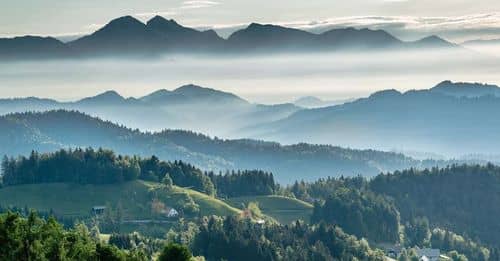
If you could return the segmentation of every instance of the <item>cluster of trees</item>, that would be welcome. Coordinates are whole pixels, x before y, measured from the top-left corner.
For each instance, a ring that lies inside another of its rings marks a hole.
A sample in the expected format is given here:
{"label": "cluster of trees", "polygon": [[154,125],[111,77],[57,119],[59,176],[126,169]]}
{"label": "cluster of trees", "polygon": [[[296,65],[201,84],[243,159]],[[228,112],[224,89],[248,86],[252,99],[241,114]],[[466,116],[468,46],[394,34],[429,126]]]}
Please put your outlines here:
{"label": "cluster of trees", "polygon": [[148,256],[152,256],[156,253],[161,251],[164,246],[163,240],[146,237],[137,232],[127,234],[120,234],[114,233],[109,237],[108,243],[122,249],[130,251],[141,251],[145,252]]}
{"label": "cluster of trees", "polygon": [[190,187],[194,189],[205,193],[209,195],[215,195],[215,188],[209,177],[204,174],[201,170],[190,164],[180,161],[169,162],[160,160],[155,156],[151,156],[153,157],[141,159],[139,162],[140,168],[140,179],[158,182],[164,180],[167,175],[172,180],[173,184],[183,187]]}
{"label": "cluster of trees", "polygon": [[324,200],[328,197],[333,194],[340,189],[347,188],[359,190],[366,190],[368,182],[365,178],[361,176],[351,177],[344,177],[342,176],[338,178],[326,177],[328,178],[321,178],[313,182],[297,181],[292,185],[287,187],[280,193],[287,195],[292,196],[307,202],[313,202],[319,200]]}
{"label": "cluster of trees", "polygon": [[421,170],[409,169],[375,177],[369,184],[369,189],[381,195],[392,197],[401,215],[402,220],[411,220],[417,217],[427,217],[431,227],[441,227],[454,232],[471,237],[475,241],[479,241],[495,247],[500,247],[500,234],[494,231],[500,231],[500,223],[498,219],[500,213],[500,167],[489,164],[484,166],[478,165],[454,165],[444,168],[436,168]]}
{"label": "cluster of trees", "polygon": [[1,163],[3,185],[7,186],[25,184],[53,183],[58,182],[84,184],[110,184],[124,182],[139,179],[158,182],[166,179],[174,185],[191,188],[209,195],[215,195],[216,191],[221,195],[229,197],[255,195],[267,195],[274,194],[277,186],[271,173],[257,170],[247,171],[233,171],[217,175],[212,172],[205,173],[191,164],[180,161],[163,161],[155,156],[143,158],[136,156],[131,157],[127,156],[117,155],[112,151],[100,148],[96,150],[91,148],[79,149],[64,149],[51,153],[40,154],[34,151],[28,156],[20,156],[16,158],[4,157]]}
{"label": "cluster of trees", "polygon": [[277,186],[274,180],[273,174],[258,170],[253,170],[251,171],[238,171],[226,172],[224,175],[221,173],[217,175],[212,172],[207,173],[213,183],[217,189],[218,196],[223,197],[238,197],[243,196],[266,195],[271,195],[275,193]]}
{"label": "cluster of trees", "polygon": [[186,246],[172,243],[165,245],[163,241],[148,239],[137,234],[125,236],[114,235],[110,237],[109,244],[102,242],[98,235],[93,233],[83,224],[77,224],[73,229],[66,229],[53,218],[43,219],[33,212],[24,217],[18,213],[8,212],[0,215],[0,260],[19,260],[23,261],[38,260],[85,260],[92,261],[96,260],[117,261],[143,261],[150,260],[159,253],[159,261],[172,261],[170,260],[189,261],[192,257],[191,253]]}
{"label": "cluster of trees", "polygon": [[498,248],[491,248],[491,250],[475,242],[468,238],[454,233],[447,230],[436,228],[431,231],[430,235],[430,244],[433,248],[437,248],[443,251],[450,252],[455,251],[466,256],[470,260],[484,261],[491,260],[500,260],[500,252]]}
{"label": "cluster of trees", "polygon": [[93,238],[87,228],[83,225],[77,225],[74,229],[66,230],[53,218],[46,220],[40,219],[36,214],[32,213],[25,219],[19,215],[10,212],[5,214],[0,215],[0,239],[1,243],[0,252],[0,260],[90,260],[109,260],[113,261],[130,260],[144,261],[149,259],[144,253],[139,251],[123,251],[111,245],[101,243],[99,239]]}
{"label": "cluster of trees", "polygon": [[310,226],[300,222],[286,226],[275,224],[270,224],[263,226],[253,223],[249,220],[236,217],[228,217],[224,218],[213,217],[204,220],[192,244],[192,249],[195,254],[202,255],[211,260],[368,260],[384,260],[381,252],[371,250],[366,240],[358,240],[353,236],[346,234],[338,227],[322,223],[316,226]]}
{"label": "cluster of trees", "polygon": [[358,237],[365,237],[376,242],[391,242],[395,243],[399,241],[399,227],[400,221],[399,213],[394,205],[382,197],[368,191],[361,191],[342,187],[326,198],[325,202],[316,201],[311,219],[313,223],[325,222],[338,225],[343,228],[346,232],[354,235]]}
{"label": "cluster of trees", "polygon": [[137,179],[140,173],[139,159],[135,157],[119,156],[115,155],[113,151],[101,149],[96,150],[89,148],[88,149],[62,150],[52,153],[40,154],[34,151],[28,157],[20,156],[17,159],[4,157],[1,164],[3,175],[3,184],[8,185],[31,184],[57,182],[68,182],[82,184],[108,184],[122,182]]}

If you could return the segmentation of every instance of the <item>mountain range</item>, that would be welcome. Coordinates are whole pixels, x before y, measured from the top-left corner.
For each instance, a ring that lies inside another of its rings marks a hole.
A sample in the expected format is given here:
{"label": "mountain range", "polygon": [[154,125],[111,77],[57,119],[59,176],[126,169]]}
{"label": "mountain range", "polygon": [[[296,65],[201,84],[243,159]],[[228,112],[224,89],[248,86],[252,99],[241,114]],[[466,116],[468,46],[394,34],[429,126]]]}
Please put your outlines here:
{"label": "mountain range", "polygon": [[157,16],[144,23],[131,16],[125,16],[113,20],[95,32],[72,41],[65,43],[50,37],[40,37],[28,36],[4,39],[0,39],[0,57],[13,59],[77,57],[128,56],[155,56],[166,53],[226,53],[233,54],[253,52],[275,52],[304,51],[304,52],[387,49],[392,50],[423,48],[454,48],[458,46],[436,36],[432,36],[413,42],[401,41],[384,30],[357,29],[353,28],[335,29],[319,34],[275,25],[253,23],[243,29],[236,31],[226,39],[221,38],[214,30],[201,31],[183,26],[172,20]]}
{"label": "mountain range", "polygon": [[456,83],[445,81],[432,88],[423,90],[413,90],[402,93],[396,90],[386,90],[377,92],[365,98],[339,105],[321,108],[300,110],[286,118],[273,122],[250,127],[242,131],[242,135],[255,138],[263,138],[285,143],[304,142],[345,146],[356,148],[371,148],[381,150],[432,152],[450,157],[457,157],[468,154],[500,155],[500,150],[494,141],[500,139],[500,120],[494,116],[500,109],[500,90],[499,86],[474,83]]}
{"label": "mountain range", "polygon": [[500,110],[500,90],[499,86],[477,83],[456,83],[449,81],[444,81],[429,89],[407,91],[403,93],[396,90],[385,90],[374,93],[368,97],[340,103],[336,105],[322,104],[315,106],[298,106],[291,103],[268,105],[252,103],[234,94],[194,85],[186,85],[171,91],[163,89],[138,98],[126,98],[112,90],[73,102],[60,102],[55,100],[32,97],[28,98],[0,99],[0,114],[16,113],[20,112],[57,110],[61,109],[78,111],[132,128],[150,132],[178,129],[188,130],[213,136],[235,139],[247,138],[280,142],[284,144],[295,144],[303,142],[315,144],[328,144],[359,149],[374,149],[384,151],[411,152],[411,155],[440,155],[430,158],[459,158],[493,160],[500,156],[500,151],[492,140],[500,138],[500,120],[491,115]]}
{"label": "mountain range", "polygon": [[42,111],[62,109],[79,111],[134,128],[151,131],[158,131],[164,129],[185,129],[225,137],[232,137],[237,134],[238,130],[247,127],[274,121],[288,116],[302,108],[290,103],[270,105],[255,104],[245,100],[233,94],[190,84],[171,91],[163,89],[139,98],[126,98],[114,91],[107,91],[101,94],[72,102],[61,102],[50,99],[42,99],[34,97],[10,99],[0,99],[0,114],[31,111]]}

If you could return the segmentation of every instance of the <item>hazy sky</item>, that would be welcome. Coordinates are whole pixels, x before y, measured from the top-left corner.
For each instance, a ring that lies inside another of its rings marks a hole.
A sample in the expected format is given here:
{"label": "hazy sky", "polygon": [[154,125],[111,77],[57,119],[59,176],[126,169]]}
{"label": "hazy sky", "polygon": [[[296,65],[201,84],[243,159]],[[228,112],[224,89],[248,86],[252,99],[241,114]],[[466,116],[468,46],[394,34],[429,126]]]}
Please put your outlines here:
{"label": "hazy sky", "polygon": [[276,23],[317,30],[333,27],[353,26],[379,28],[385,29],[405,39],[414,39],[428,34],[435,33],[455,41],[460,41],[475,38],[500,38],[500,1],[496,0],[353,0],[346,1],[330,0],[190,0],[80,0],[2,0],[0,11],[0,36],[7,36],[33,34],[38,35],[63,35],[87,33],[95,30],[113,18],[125,15],[133,15],[144,20],[156,14],[175,19],[183,24],[200,27],[233,28],[251,22]]}

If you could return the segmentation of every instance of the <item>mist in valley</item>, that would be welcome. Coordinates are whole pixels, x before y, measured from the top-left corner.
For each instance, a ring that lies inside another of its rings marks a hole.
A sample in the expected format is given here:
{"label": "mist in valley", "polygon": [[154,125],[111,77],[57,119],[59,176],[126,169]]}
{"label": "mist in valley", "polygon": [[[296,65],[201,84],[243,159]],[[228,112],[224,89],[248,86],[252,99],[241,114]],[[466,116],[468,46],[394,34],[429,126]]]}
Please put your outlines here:
{"label": "mist in valley", "polygon": [[0,75],[2,90],[0,97],[5,98],[33,96],[51,98],[67,101],[75,100],[109,90],[114,90],[125,96],[140,97],[159,89],[172,89],[191,83],[234,93],[253,102],[271,104],[290,102],[302,96],[313,96],[333,100],[363,97],[379,90],[392,88],[400,90],[419,89],[428,88],[444,80],[476,82],[500,83],[500,77],[497,73],[500,67],[500,61],[494,57],[460,48],[459,50],[444,50],[434,49],[415,51],[368,52],[301,54],[225,56],[212,56],[208,55],[190,56],[172,55],[156,59],[109,59],[61,60],[30,62],[0,63]]}
{"label": "mist in valley", "polygon": [[[289,103],[301,97],[312,96],[331,101],[345,100],[350,101],[368,96],[380,90],[393,89],[403,92],[415,89],[429,89],[442,81],[500,83],[500,62],[494,57],[464,48],[459,47],[452,49],[428,49],[397,51],[334,52],[313,54],[287,53],[271,55],[258,54],[234,56],[230,55],[201,55],[195,56],[171,55],[155,59],[74,59],[0,63],[0,78],[2,82],[1,98],[26,97],[31,96],[55,99],[61,103],[36,103],[0,106],[0,114],[30,110],[40,111],[54,109],[65,109],[76,110],[142,131],[160,131],[164,129],[179,129],[190,130],[212,136],[235,139],[244,138],[254,138],[291,144],[302,142],[330,144],[359,149],[374,149],[403,152],[425,158],[456,158],[468,154],[483,154],[480,148],[464,152],[448,147],[448,139],[453,140],[462,136],[448,135],[446,139],[436,140],[424,133],[422,140],[412,140],[410,135],[399,137],[397,143],[386,142],[386,134],[394,133],[399,127],[377,121],[378,133],[374,132],[369,125],[344,124],[340,126],[326,118],[319,122],[328,122],[323,126],[310,126],[314,131],[307,131],[307,126],[279,125],[304,108]],[[139,102],[140,98],[163,89],[170,91],[190,83],[237,95],[234,100],[185,100],[181,103],[166,102],[149,105]],[[94,96],[112,89],[126,99],[115,102],[94,103],[78,102],[81,98]],[[409,118],[415,111],[401,111],[399,116]],[[489,158],[498,152],[492,148],[484,153]]]}

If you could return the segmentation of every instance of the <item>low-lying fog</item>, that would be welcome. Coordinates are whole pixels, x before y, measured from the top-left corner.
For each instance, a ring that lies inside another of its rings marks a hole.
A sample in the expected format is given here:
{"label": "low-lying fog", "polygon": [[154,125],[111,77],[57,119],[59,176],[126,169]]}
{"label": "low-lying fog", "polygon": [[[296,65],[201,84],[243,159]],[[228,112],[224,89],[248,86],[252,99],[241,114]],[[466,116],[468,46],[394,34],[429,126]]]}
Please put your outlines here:
{"label": "low-lying fog", "polygon": [[433,50],[428,51],[343,54],[280,55],[243,57],[185,56],[173,56],[152,60],[138,60],[116,59],[20,62],[0,63],[0,98],[33,96],[55,98],[61,100],[74,100],[108,90],[113,89],[125,96],[134,96],[139,97],[158,89],[171,89],[190,83],[235,93],[251,101],[263,103],[279,103],[291,101],[299,97],[312,95],[327,99],[340,99],[364,96],[381,89],[393,88],[401,90],[429,88],[443,80],[500,83],[500,62],[497,58],[489,57],[468,51],[448,52]]}

